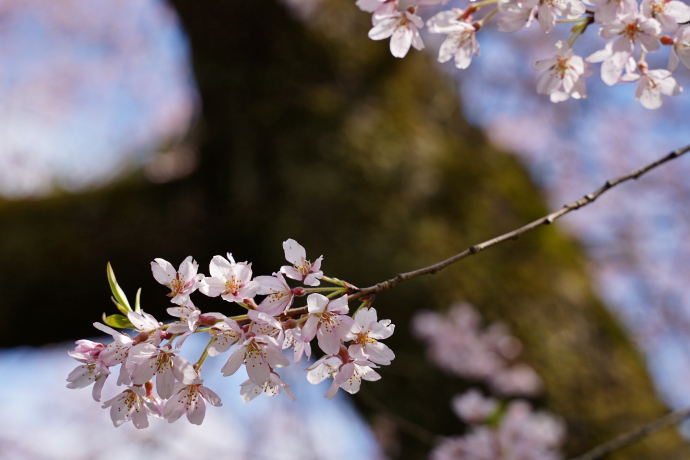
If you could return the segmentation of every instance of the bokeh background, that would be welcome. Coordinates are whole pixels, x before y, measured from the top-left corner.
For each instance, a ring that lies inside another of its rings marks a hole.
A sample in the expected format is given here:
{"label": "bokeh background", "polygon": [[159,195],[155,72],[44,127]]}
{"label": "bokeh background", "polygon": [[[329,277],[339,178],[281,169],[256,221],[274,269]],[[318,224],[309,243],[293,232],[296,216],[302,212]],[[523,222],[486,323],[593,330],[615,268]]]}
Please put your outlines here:
{"label": "bokeh background", "polygon": [[[504,321],[526,346],[522,357],[543,376],[546,393],[533,403],[562,417],[569,429],[565,451],[574,454],[690,402],[688,253],[688,161],[680,159],[633,184],[627,184],[558,224],[475,256],[432,277],[408,282],[375,300],[379,314],[397,324],[389,343],[398,356],[379,382],[364,385],[360,394],[323,401],[326,388],[309,386],[296,366],[286,376],[299,401],[262,397],[246,405],[239,400],[238,380],[221,378],[206,364],[207,383],[222,396],[224,406],[211,411],[202,427],[159,421],[142,433],[127,425],[116,429],[87,391],[66,390],[64,379],[76,363],[65,354],[74,340],[98,335],[91,325],[104,312],[113,313],[104,267],[109,260],[130,297],[141,286],[144,309],[162,319],[169,303],[150,273],[149,261],[158,256],[177,264],[191,253],[205,270],[212,255],[228,253],[252,262],[255,274],[270,274],[283,264],[282,240],[294,237],[313,255],[324,254],[325,273],[364,286],[439,260],[474,244],[519,226],[589,192],[609,178],[649,162],[688,142],[688,95],[665,100],[661,111],[647,112],[633,98],[634,86],[606,87],[594,76],[588,79],[589,100],[553,104],[534,92],[537,77],[530,63],[548,56],[556,36],[543,37],[535,29],[508,35],[488,31],[479,36],[483,52],[466,72],[434,63],[439,37],[426,37],[429,53],[412,52],[402,61],[390,56],[387,43],[368,40],[369,17],[345,0],[275,2],[118,0],[113,2],[4,0],[0,5],[0,281],[1,459],[113,458],[144,453],[151,458],[338,458],[425,458],[437,436],[461,433],[465,428],[449,409],[450,398],[472,384],[445,374],[425,360],[423,346],[410,334],[412,314],[423,309],[442,310],[458,299],[474,304],[488,321]],[[611,456],[620,459],[688,458],[686,442],[672,429]],[[582,45],[583,55],[602,47],[592,30]],[[194,298],[200,309],[218,310],[217,302]],[[687,68],[676,72],[681,85],[690,83]],[[192,342],[189,357],[204,344]]]}

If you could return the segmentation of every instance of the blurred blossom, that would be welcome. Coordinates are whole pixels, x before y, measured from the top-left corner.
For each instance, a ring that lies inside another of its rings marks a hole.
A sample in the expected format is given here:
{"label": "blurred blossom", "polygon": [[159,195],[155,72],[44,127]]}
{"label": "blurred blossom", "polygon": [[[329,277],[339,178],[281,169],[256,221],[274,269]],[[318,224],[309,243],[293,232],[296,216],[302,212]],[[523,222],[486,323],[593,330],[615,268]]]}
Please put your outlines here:
{"label": "blurred blossom", "polygon": [[500,323],[494,323],[482,328],[480,314],[469,304],[456,304],[451,307],[446,315],[428,311],[419,312],[413,319],[413,328],[415,335],[427,344],[427,355],[431,361],[442,369],[459,377],[477,381],[483,381],[500,394],[531,396],[541,391],[542,383],[540,378],[533,369],[525,364],[510,365],[510,362],[518,357],[522,347],[520,341],[509,333],[508,327]]}
{"label": "blurred blossom", "polygon": [[498,409],[498,403],[495,399],[484,397],[478,389],[474,388],[463,394],[454,397],[452,401],[452,407],[456,415],[462,420],[469,423],[480,423],[485,421]]}
{"label": "blurred blossom", "polygon": [[565,431],[563,423],[553,416],[540,412],[534,412],[528,402],[517,399],[509,404],[498,427],[494,428],[487,426],[475,426],[465,436],[446,439],[433,450],[430,456],[431,460],[556,460],[563,458],[558,450],[564,439]]}

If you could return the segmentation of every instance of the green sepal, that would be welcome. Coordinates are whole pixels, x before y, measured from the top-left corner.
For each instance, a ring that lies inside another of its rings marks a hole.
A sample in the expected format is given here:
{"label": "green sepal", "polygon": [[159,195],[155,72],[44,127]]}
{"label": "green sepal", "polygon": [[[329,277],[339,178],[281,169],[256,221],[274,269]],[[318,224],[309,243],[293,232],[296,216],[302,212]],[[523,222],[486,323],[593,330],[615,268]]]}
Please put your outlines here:
{"label": "green sepal", "polygon": [[134,325],[132,324],[126,316],[115,314],[106,317],[105,313],[103,313],[102,318],[104,323],[109,326],[116,328],[123,329],[135,329]]}
{"label": "green sepal", "polygon": [[125,307],[127,311],[132,311],[128,301],[123,291],[118,284],[113,270],[109,262],[107,264],[107,274],[110,287],[114,297],[119,305]]}
{"label": "green sepal", "polygon": [[137,291],[135,299],[135,310],[137,313],[141,313],[140,297],[141,295],[141,289],[140,287]]}

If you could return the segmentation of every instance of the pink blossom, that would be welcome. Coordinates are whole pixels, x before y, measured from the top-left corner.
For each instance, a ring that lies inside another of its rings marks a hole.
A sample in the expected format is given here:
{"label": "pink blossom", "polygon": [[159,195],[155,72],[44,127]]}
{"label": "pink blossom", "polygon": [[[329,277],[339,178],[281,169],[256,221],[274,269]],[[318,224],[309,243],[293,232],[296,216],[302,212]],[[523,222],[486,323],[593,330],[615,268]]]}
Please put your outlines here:
{"label": "pink blossom", "polygon": [[224,376],[228,376],[234,374],[242,364],[246,364],[247,373],[251,381],[257,385],[262,386],[270,378],[270,374],[273,368],[289,366],[289,361],[283,355],[278,342],[273,337],[267,336],[256,336],[252,333],[248,333],[246,339],[232,354],[221,370]]}
{"label": "pink blossom", "polygon": [[252,276],[251,264],[246,262],[236,263],[231,254],[229,252],[226,259],[221,256],[214,256],[210,264],[210,277],[206,277],[203,281],[200,287],[200,291],[204,294],[213,297],[221,296],[225,300],[231,302],[242,302],[255,296],[260,287],[260,283],[251,280]]}
{"label": "pink blossom", "polygon": [[328,378],[335,378],[343,362],[341,357],[337,355],[329,356],[327,355],[322,357],[306,369],[308,382],[312,384],[316,384],[320,383]]}
{"label": "pink blossom", "polygon": [[349,393],[354,394],[358,392],[360,388],[362,380],[373,381],[380,380],[381,376],[373,369],[378,366],[368,360],[356,359],[342,365],[335,376],[332,384],[325,396],[326,398],[331,399],[335,395],[340,387]]}
{"label": "pink blossom", "polygon": [[205,416],[207,402],[216,407],[222,406],[221,400],[217,394],[211,390],[203,386],[203,380],[197,378],[191,384],[175,383],[174,393],[165,406],[163,416],[171,423],[177,420],[185,413],[190,423],[198,425],[202,423]]}
{"label": "pink blossom", "polygon": [[307,368],[307,380],[313,384],[317,384],[328,378],[333,378],[333,382],[324,397],[329,399],[333,398],[340,387],[351,394],[358,393],[362,380],[376,381],[381,378],[377,372],[372,369],[378,366],[368,361],[359,359],[354,360],[345,354],[347,362],[343,364],[343,357],[339,355],[324,356]]}
{"label": "pink blossom", "polygon": [[321,256],[312,264],[306,257],[306,250],[298,243],[292,239],[287,239],[283,244],[286,260],[292,264],[292,266],[282,266],[280,271],[289,278],[300,281],[309,286],[316,286],[320,284],[323,273],[320,269],[323,256]]}
{"label": "pink blossom", "polygon": [[145,390],[139,386],[134,386],[125,390],[121,393],[103,404],[102,408],[110,407],[110,415],[115,428],[130,420],[137,429],[143,429],[149,426],[148,419],[148,415],[162,415],[154,404],[147,404]]}
{"label": "pink blossom", "polygon": [[202,312],[194,306],[183,305],[178,307],[172,307],[167,309],[168,314],[181,319],[172,323],[167,327],[167,332],[174,334],[183,334],[177,341],[176,347],[180,349],[187,337],[195,331],[199,325],[199,319]]}
{"label": "pink blossom", "polygon": [[252,310],[247,313],[251,322],[247,331],[256,335],[269,336],[275,339],[278,343],[282,344],[284,337],[284,332],[281,323],[272,316],[263,312],[255,310]]}
{"label": "pink blossom", "polygon": [[258,306],[258,311],[264,312],[272,316],[276,316],[281,314],[293,304],[294,296],[294,292],[287,283],[282,273],[273,273],[274,276],[261,276],[254,278],[260,285],[257,295],[267,295]]}
{"label": "pink blossom", "polygon": [[618,17],[631,13],[636,13],[638,6],[636,0],[584,0],[584,3],[597,6],[595,13],[595,22],[598,24],[604,24],[612,22]]}
{"label": "pink blossom", "polygon": [[274,396],[280,393],[282,389],[285,393],[293,402],[297,400],[289,389],[289,384],[283,382],[277,373],[271,372],[270,377],[264,384],[260,386],[249,380],[246,381],[241,384],[241,390],[240,392],[243,402],[249,402],[257,396],[263,393],[269,396]]}
{"label": "pink blossom", "polygon": [[197,376],[196,372],[190,363],[183,357],[176,355],[179,350],[174,350],[169,347],[157,347],[148,343],[141,343],[131,348],[130,355],[126,363],[126,367],[135,385],[141,385],[156,377],[156,389],[161,398],[168,399],[172,394],[175,380],[185,383],[191,383]]}
{"label": "pink blossom", "polygon": [[209,345],[208,352],[209,356],[216,356],[228,350],[233,345],[237,343],[243,336],[243,332],[239,325],[231,318],[225,318],[223,322],[216,323],[210,330],[210,334],[214,341]]}
{"label": "pink blossom", "polygon": [[158,321],[151,315],[146,313],[142,310],[141,312],[131,311],[128,312],[127,317],[137,330],[148,333],[157,332],[161,331],[159,330],[160,325]]}
{"label": "pink blossom", "polygon": [[393,334],[395,326],[391,324],[391,320],[385,320],[377,321],[377,311],[373,308],[362,308],[355,315],[353,324],[345,339],[353,341],[348,348],[348,352],[352,357],[371,361],[377,364],[384,365],[389,365],[395,356],[392,350],[384,344],[378,341],[389,337]]}
{"label": "pink blossom", "polygon": [[491,377],[489,381],[491,388],[499,394],[508,395],[534,396],[540,393],[543,387],[543,383],[536,371],[526,364],[518,363],[509,368],[503,369]]}
{"label": "pink blossom", "polygon": [[469,423],[480,423],[485,421],[495,413],[498,407],[498,403],[495,399],[484,397],[478,389],[474,388],[463,394],[453,398],[451,405],[456,415],[462,420]]}
{"label": "pink blossom", "polygon": [[537,61],[534,65],[535,70],[546,70],[541,76],[537,84],[537,93],[549,95],[552,102],[560,102],[572,97],[576,99],[586,97],[584,77],[591,75],[592,71],[590,65],[582,57],[574,55],[575,54],[566,41],[560,40],[555,45],[554,50],[555,56],[554,58]]}
{"label": "pink blossom", "polygon": [[600,30],[600,36],[606,40],[618,37],[614,42],[607,43],[604,50],[597,51],[586,59],[590,62],[602,62],[601,72],[602,80],[609,86],[618,83],[627,63],[633,52],[635,43],[639,42],[642,50],[649,53],[658,50],[660,46],[657,36],[662,32],[658,21],[645,17],[638,13],[629,13],[618,17],[614,21],[604,24]]}
{"label": "pink blossom", "polygon": [[690,25],[684,25],[678,29],[674,38],[671,53],[669,60],[668,69],[671,71],[675,71],[680,61],[686,68],[690,69]]}
{"label": "pink blossom", "polygon": [[576,19],[580,17],[584,14],[586,9],[581,0],[542,0],[538,8],[538,20],[542,31],[548,33],[552,31],[558,16],[564,17],[568,19]]}
{"label": "pink blossom", "polygon": [[690,21],[690,6],[678,0],[662,0],[660,3],[653,0],[643,0],[640,6],[642,14],[647,17],[656,19],[660,24],[663,30],[670,33],[676,33],[679,24],[685,23]]}
{"label": "pink blossom", "polygon": [[293,361],[295,364],[299,362],[303,354],[309,359],[311,356],[311,346],[309,342],[304,340],[302,329],[298,327],[285,330],[285,336],[282,347],[284,349],[294,348],[294,356]]}
{"label": "pink blossom", "polygon": [[397,11],[390,14],[377,16],[374,26],[367,35],[373,40],[382,40],[390,37],[390,51],[394,57],[403,58],[408,52],[411,46],[418,50],[425,49],[418,29],[423,27],[423,20],[415,14],[416,8],[412,7],[402,12]]}
{"label": "pink blossom", "polygon": [[353,319],[345,315],[349,311],[347,295],[331,301],[326,297],[317,293],[308,296],[307,300],[308,310],[310,315],[305,324],[302,331],[303,338],[305,342],[311,341],[316,336],[318,340],[319,347],[327,354],[334,355],[338,353],[340,349],[341,341],[345,339],[354,323]]}
{"label": "pink blossom", "polygon": [[644,71],[639,78],[638,84],[635,95],[636,99],[640,101],[643,106],[648,109],[659,109],[662,105],[662,95],[673,96],[682,93],[682,88],[672,76],[670,71],[662,69],[656,69],[658,70]]}
{"label": "pink blossom", "polygon": [[494,432],[487,427],[482,426],[473,428],[469,433],[461,437],[446,438],[437,446],[432,451],[429,456],[430,460],[496,460],[502,458]]}
{"label": "pink blossom", "polygon": [[189,297],[199,286],[199,282],[205,277],[197,274],[198,268],[198,264],[189,255],[181,264],[179,270],[176,271],[172,265],[164,259],[156,258],[151,264],[152,272],[155,279],[160,283],[168,287],[171,291],[167,296],[172,297],[171,302],[180,305],[193,305]]}
{"label": "pink blossom", "polygon": [[100,401],[103,386],[110,372],[107,367],[101,361],[97,360],[78,366],[68,375],[67,380],[68,381],[67,388],[74,389],[83,388],[93,384],[92,396],[95,401]]}
{"label": "pink blossom", "polygon": [[460,69],[466,69],[470,65],[473,54],[479,56],[479,45],[475,36],[475,27],[464,18],[464,11],[460,9],[454,9],[438,13],[427,22],[427,26],[432,33],[444,33],[449,35],[440,47],[438,61],[441,62],[446,62],[454,57],[456,67]]}
{"label": "pink blossom", "polygon": [[[125,362],[133,342],[129,336],[99,323],[93,323],[96,328],[113,336],[114,342],[106,346],[102,344],[85,340],[78,341],[74,351],[67,353],[78,361],[84,363],[76,368],[69,374],[67,387],[71,389],[83,388],[94,383],[92,394],[95,401],[100,401],[103,386],[111,373],[109,367]],[[129,384],[129,377],[123,366],[117,384]]]}
{"label": "pink blossom", "polygon": [[525,27],[529,27],[538,10],[539,0],[527,0],[523,1],[517,0],[498,0],[497,8],[500,13],[498,24],[498,30],[504,32],[515,32]]}

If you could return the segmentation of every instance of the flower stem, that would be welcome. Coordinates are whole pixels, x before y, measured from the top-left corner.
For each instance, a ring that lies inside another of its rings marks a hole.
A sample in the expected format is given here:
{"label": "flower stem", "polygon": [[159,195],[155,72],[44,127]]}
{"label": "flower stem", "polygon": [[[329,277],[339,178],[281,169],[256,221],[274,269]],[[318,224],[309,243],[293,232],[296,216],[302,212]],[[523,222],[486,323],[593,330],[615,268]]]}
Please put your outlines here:
{"label": "flower stem", "polygon": [[339,295],[344,294],[346,293],[346,289],[340,289],[326,296],[327,298],[331,299]]}
{"label": "flower stem", "polygon": [[343,282],[340,280],[336,278],[331,278],[324,276],[321,279],[324,281],[340,286],[344,286]]}
{"label": "flower stem", "polygon": [[204,362],[208,356],[208,350],[210,346],[215,340],[215,338],[211,338],[211,339],[207,344],[202,353],[199,359],[194,366],[197,372],[198,374]]}
{"label": "flower stem", "polygon": [[498,13],[498,9],[496,8],[489,13],[483,18],[481,20],[477,21],[480,27],[483,26],[486,21],[487,21],[496,14]]}

